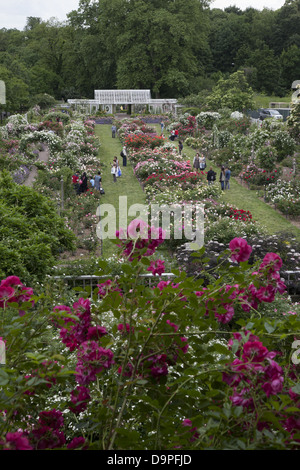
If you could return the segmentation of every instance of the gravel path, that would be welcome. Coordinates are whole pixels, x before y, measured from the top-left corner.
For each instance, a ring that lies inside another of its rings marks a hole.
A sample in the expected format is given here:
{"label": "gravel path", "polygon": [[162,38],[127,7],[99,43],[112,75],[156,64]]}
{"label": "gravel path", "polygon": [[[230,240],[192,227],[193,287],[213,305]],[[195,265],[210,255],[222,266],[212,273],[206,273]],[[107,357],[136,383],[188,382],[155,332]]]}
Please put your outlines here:
{"label": "gravel path", "polygon": [[[24,183],[24,186],[32,187],[35,180],[37,176],[38,172],[37,168],[34,165],[33,167],[29,174]],[[39,152],[39,155],[38,160],[43,162],[47,162],[49,158],[49,150],[47,149],[44,150]]]}

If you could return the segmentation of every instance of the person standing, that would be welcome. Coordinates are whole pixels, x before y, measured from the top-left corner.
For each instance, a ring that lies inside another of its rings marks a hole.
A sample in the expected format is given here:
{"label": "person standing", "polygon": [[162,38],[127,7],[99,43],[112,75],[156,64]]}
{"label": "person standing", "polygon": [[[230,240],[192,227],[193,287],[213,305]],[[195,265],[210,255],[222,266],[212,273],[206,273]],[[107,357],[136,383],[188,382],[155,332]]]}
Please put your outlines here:
{"label": "person standing", "polygon": [[101,183],[101,174],[99,170],[98,173],[95,177],[94,180],[94,186],[96,190],[100,191]]}
{"label": "person standing", "polygon": [[225,188],[225,170],[223,166],[222,166],[220,174],[219,180],[221,184],[221,189],[224,190]]}
{"label": "person standing", "polygon": [[197,153],[194,158],[193,163],[193,169],[194,167],[197,171],[200,167],[200,160],[199,153]]}
{"label": "person standing", "polygon": [[116,177],[121,177],[122,173],[120,167],[119,161],[116,155],[113,160],[113,163],[116,163],[117,169]]}
{"label": "person standing", "polygon": [[227,166],[225,169],[225,189],[230,189],[230,180],[231,172],[229,168]]}
{"label": "person standing", "polygon": [[206,167],[206,163],[205,158],[202,154],[199,164],[199,166],[201,171],[204,171]]}
{"label": "person standing", "polygon": [[213,170],[211,166],[210,169],[207,173],[207,180],[209,185],[213,183],[216,179],[216,174]]}
{"label": "person standing", "polygon": [[94,187],[94,185],[95,181],[93,176],[90,176],[88,183],[88,185],[89,189],[93,189]]}
{"label": "person standing", "polygon": [[123,167],[127,166],[127,153],[126,148],[124,145],[122,150],[121,153],[122,154],[120,154],[123,159]]}
{"label": "person standing", "polygon": [[111,173],[113,176],[113,181],[114,183],[117,182],[117,174],[118,170],[116,162],[115,161],[112,165],[111,169]]}
{"label": "person standing", "polygon": [[83,193],[87,191],[88,180],[87,179],[87,178],[85,171],[81,177],[79,189],[79,193]]}
{"label": "person standing", "polygon": [[160,124],[161,126],[161,136],[163,134],[164,128],[164,123],[162,119]]}
{"label": "person standing", "polygon": [[112,138],[115,138],[117,129],[115,125],[112,125],[111,129],[112,131]]}
{"label": "person standing", "polygon": [[179,140],[179,152],[180,156],[183,149],[183,144],[181,140]]}

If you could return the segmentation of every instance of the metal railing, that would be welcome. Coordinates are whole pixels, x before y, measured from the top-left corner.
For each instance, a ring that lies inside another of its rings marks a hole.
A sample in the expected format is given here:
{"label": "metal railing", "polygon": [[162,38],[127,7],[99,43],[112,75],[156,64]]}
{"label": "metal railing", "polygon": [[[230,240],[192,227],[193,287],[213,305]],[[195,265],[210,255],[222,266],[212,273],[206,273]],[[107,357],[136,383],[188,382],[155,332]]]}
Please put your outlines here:
{"label": "metal railing", "polygon": [[[88,286],[91,290],[92,293],[99,283],[100,284],[111,277],[111,275],[104,275],[100,276],[96,275],[88,275],[74,276],[69,275],[65,276],[52,276],[52,279],[62,280],[66,283],[71,287],[81,287],[84,289]],[[292,291],[296,295],[300,295],[300,270],[296,271],[283,271],[280,276],[283,278],[288,290]],[[146,274],[140,274],[139,277],[143,283],[150,287],[159,280],[170,280],[176,276],[172,273],[163,273],[160,275],[153,275],[151,272]]]}
{"label": "metal railing", "polygon": [[[62,280],[71,288],[82,287],[84,291],[87,287],[91,289],[91,295],[97,286],[97,285],[112,277],[111,275],[104,275],[100,276],[96,275],[87,275],[75,276],[67,275],[65,276],[52,276],[51,279]],[[170,280],[176,276],[172,273],[163,273],[160,275],[153,275],[151,272],[146,274],[141,274],[139,275],[141,282],[150,287],[159,280]]]}

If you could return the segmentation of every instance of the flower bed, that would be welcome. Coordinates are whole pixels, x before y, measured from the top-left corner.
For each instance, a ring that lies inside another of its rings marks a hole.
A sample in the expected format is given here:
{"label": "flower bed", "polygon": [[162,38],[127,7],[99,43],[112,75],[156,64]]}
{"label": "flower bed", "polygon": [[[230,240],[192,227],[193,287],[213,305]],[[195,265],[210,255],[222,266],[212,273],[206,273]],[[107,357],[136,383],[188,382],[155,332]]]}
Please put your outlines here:
{"label": "flower bed", "polygon": [[125,146],[130,149],[132,148],[135,149],[147,147],[154,149],[155,147],[159,147],[165,144],[165,140],[163,136],[150,136],[146,134],[139,134],[137,135],[133,134],[129,134],[125,139]]}
{"label": "flower bed", "polygon": [[268,171],[265,169],[257,167],[255,164],[252,164],[247,166],[245,170],[241,172],[239,176],[243,180],[249,185],[266,186],[277,181],[280,176],[280,172],[279,169],[275,169],[272,171]]}

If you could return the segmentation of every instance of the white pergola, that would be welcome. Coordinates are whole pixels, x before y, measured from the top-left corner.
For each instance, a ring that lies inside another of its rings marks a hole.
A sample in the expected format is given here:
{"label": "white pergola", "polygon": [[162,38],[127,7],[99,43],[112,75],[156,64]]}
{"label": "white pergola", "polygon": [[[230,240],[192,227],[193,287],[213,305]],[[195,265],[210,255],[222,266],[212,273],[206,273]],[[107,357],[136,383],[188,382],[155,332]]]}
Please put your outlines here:
{"label": "white pergola", "polygon": [[100,107],[108,113],[116,113],[116,105],[131,105],[134,111],[139,112],[148,105],[150,111],[154,113],[161,112],[176,112],[176,107],[177,99],[152,99],[150,90],[144,89],[146,90],[95,90],[94,93],[95,99],[91,100],[68,99],[68,103],[72,105],[77,109],[85,109],[91,112],[95,108],[97,111]]}

